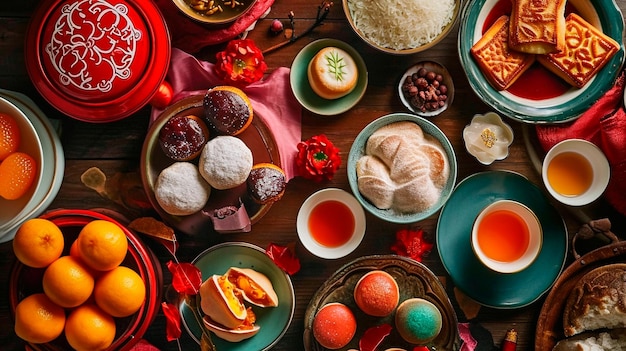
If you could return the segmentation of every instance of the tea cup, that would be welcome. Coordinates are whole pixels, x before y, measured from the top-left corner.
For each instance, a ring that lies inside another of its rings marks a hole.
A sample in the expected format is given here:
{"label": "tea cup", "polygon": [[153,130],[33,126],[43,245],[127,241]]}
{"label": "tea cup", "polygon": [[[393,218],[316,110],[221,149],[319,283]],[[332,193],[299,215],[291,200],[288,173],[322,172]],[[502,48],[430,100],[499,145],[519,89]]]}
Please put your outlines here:
{"label": "tea cup", "polygon": [[569,139],[560,142],[552,147],[545,156],[542,168],[542,180],[548,192],[558,201],[568,206],[583,206],[591,203],[600,197],[608,185],[610,177],[610,165],[605,155],[594,143],[581,139]]}
{"label": "tea cup", "polygon": [[543,241],[541,224],[533,211],[525,205],[519,202],[511,200],[499,200],[485,207],[479,214],[473,224],[471,238],[473,251],[480,261],[491,270],[501,273],[514,273],[519,272],[531,265],[539,254]]}

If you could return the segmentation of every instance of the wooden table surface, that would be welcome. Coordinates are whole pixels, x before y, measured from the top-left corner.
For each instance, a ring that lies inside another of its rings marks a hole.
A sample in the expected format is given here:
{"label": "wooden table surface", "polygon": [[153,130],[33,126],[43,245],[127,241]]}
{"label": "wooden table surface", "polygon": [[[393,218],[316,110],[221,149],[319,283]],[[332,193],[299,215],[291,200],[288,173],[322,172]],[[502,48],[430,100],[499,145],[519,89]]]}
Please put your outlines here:
{"label": "wooden table surface", "polygon": [[[474,115],[492,111],[471,90],[457,55],[457,25],[444,41],[425,52],[406,56],[393,56],[375,51],[359,40],[350,28],[340,4],[337,0],[324,24],[294,43],[266,56],[269,73],[279,67],[288,67],[299,50],[311,41],[321,38],[335,38],[348,42],[361,53],[368,67],[369,83],[366,94],[358,105],[346,113],[333,117],[321,117],[302,110],[302,140],[323,132],[340,148],[343,164],[331,182],[316,183],[297,178],[290,181],[283,199],[274,205],[266,216],[252,227],[252,232],[244,234],[190,236],[179,234],[180,247],[178,254],[180,261],[189,261],[210,246],[223,241],[247,241],[266,248],[269,243],[284,245],[294,243],[302,265],[302,270],[292,277],[297,302],[292,324],[274,350],[303,350],[303,321],[308,302],[323,282],[341,266],[359,257],[374,254],[389,254],[398,225],[386,223],[368,214],[366,237],[356,251],[344,258],[335,260],[323,260],[310,255],[298,241],[295,222],[299,207],[309,195],[322,188],[335,187],[349,190],[345,165],[352,141],[364,126],[378,117],[392,112],[405,111],[396,93],[396,85],[405,68],[420,60],[433,59],[445,65],[452,74],[456,88],[456,95],[451,108],[441,115],[432,119],[448,136],[456,152],[458,164],[457,182],[474,173],[490,170],[508,170],[520,173],[542,188],[541,178],[531,164],[522,136],[523,124],[512,120],[506,120],[514,128],[515,138],[507,158],[487,166],[482,165],[466,152],[462,140],[462,130]],[[74,120],[57,111],[47,103],[35,89],[27,74],[23,55],[24,35],[32,12],[39,0],[1,1],[0,10],[0,88],[21,92],[33,99],[49,118],[60,120],[62,127],[61,137],[66,161],[65,173],[60,191],[49,209],[64,208],[81,209],[106,208],[126,213],[126,209],[88,189],[80,182],[80,175],[90,167],[97,166],[110,177],[118,173],[137,173],[142,145],[148,126],[149,107],[144,108],[129,118],[116,122],[104,124],[91,124]],[[527,307],[509,310],[482,308],[475,320],[491,332],[496,345],[500,344],[508,328],[515,328],[519,333],[518,351],[533,349],[536,322],[543,298]],[[276,0],[267,18],[258,22],[249,36],[261,48],[268,48],[285,38],[267,34],[272,18],[281,18],[286,24],[289,11],[294,12],[297,31],[301,32],[313,22],[319,0]],[[0,245],[0,314],[0,350],[23,350],[23,343],[14,335],[8,303],[8,279],[14,258],[10,242]],[[467,321],[453,294],[454,285],[447,275],[436,249],[423,261],[445,284],[459,321]],[[162,350],[178,350],[176,343],[167,343],[165,336],[165,319],[160,312],[144,337]],[[565,221],[571,236],[582,223],[566,207],[553,203]],[[431,235],[435,235],[438,215],[433,216],[417,224]],[[224,49],[219,45],[199,52],[196,57],[214,62],[214,52]],[[146,240],[164,264],[170,257],[165,250],[153,241]],[[184,332],[181,341],[183,350],[200,349]],[[618,0],[622,11],[626,10],[626,0]],[[165,285],[169,284],[171,276],[165,272]],[[573,259],[569,253],[568,264]]]}

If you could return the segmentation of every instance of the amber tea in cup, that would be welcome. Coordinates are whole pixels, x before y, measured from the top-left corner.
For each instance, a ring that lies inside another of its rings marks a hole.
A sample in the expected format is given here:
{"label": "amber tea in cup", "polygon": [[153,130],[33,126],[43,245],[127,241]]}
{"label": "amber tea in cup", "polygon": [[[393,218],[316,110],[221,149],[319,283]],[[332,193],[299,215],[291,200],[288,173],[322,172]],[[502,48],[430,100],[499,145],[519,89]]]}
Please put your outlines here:
{"label": "amber tea in cup", "polygon": [[492,270],[502,273],[512,273],[521,271],[530,265],[538,255],[542,244],[542,232],[540,222],[534,213],[526,206],[518,202],[510,200],[500,200],[491,204],[481,211],[477,217],[472,229],[472,247],[476,255],[483,264]]}
{"label": "amber tea in cup", "polygon": [[588,204],[600,197],[606,188],[610,177],[610,166],[605,156],[597,146],[585,140],[579,139],[570,139],[561,142],[552,147],[546,155],[542,169],[542,176],[544,184],[551,195],[561,203],[572,206],[580,206]]}

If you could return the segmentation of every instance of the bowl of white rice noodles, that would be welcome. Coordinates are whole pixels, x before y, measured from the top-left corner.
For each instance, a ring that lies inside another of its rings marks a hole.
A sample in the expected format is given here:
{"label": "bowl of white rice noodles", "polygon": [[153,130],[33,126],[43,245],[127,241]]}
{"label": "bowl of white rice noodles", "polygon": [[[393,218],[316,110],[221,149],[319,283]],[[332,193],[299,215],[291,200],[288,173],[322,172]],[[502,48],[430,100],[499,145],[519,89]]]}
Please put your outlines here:
{"label": "bowl of white rice noodles", "polygon": [[461,1],[457,0],[342,0],[343,9],[351,26],[358,36],[371,46],[383,52],[400,55],[411,54],[423,51],[437,44],[449,33],[454,26],[459,16]]}

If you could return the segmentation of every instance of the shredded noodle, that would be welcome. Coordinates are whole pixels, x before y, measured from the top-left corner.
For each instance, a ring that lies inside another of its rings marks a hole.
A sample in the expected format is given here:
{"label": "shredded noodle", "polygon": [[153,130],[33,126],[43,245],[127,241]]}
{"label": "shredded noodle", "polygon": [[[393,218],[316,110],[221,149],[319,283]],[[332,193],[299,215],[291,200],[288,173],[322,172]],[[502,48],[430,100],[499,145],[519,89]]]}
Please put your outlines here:
{"label": "shredded noodle", "polygon": [[442,32],[443,28],[451,21],[454,10],[454,0],[348,0],[348,7],[355,26],[364,36],[377,45],[394,50],[402,50],[411,49],[429,43]]}

